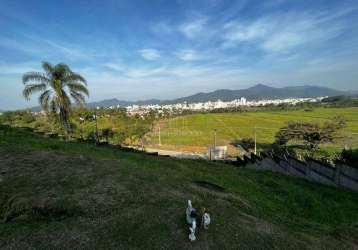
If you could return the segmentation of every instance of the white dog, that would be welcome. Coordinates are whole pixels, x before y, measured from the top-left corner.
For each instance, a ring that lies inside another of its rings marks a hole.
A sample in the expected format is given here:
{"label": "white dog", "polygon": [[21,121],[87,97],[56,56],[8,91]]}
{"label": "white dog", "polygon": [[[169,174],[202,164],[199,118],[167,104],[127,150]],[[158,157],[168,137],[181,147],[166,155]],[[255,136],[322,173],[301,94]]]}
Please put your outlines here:
{"label": "white dog", "polygon": [[210,215],[206,209],[204,209],[204,212],[202,218],[202,224],[204,228],[204,229],[208,229],[210,222],[211,222]]}
{"label": "white dog", "polygon": [[188,224],[190,225],[189,230],[189,240],[191,241],[195,241],[196,239],[195,233],[196,229],[196,220],[197,214],[195,208],[192,207],[192,205],[191,200],[188,200],[188,206],[186,210],[186,219]]}

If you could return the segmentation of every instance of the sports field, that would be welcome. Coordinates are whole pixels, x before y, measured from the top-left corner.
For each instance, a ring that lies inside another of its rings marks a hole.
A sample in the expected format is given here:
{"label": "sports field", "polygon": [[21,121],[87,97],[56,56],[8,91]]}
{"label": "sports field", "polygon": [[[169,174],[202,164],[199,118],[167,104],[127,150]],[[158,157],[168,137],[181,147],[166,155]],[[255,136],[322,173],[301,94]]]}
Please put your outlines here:
{"label": "sports field", "polygon": [[[358,108],[318,108],[310,111],[298,110],[263,112],[227,113],[219,113],[197,114],[179,117],[159,122],[155,130],[150,134],[149,141],[152,145],[161,143],[163,145],[181,147],[206,147],[214,143],[216,132],[216,145],[227,145],[235,139],[250,138],[254,138],[254,132],[256,127],[256,132],[257,142],[259,147],[273,142],[275,134],[279,129],[287,124],[287,122],[296,120],[323,123],[329,119],[339,115],[343,116],[347,122],[347,126],[342,132],[344,139],[339,140],[335,145],[324,145],[324,147],[331,150],[340,149],[345,146],[358,147]],[[160,127],[160,141],[159,138],[159,125]]]}

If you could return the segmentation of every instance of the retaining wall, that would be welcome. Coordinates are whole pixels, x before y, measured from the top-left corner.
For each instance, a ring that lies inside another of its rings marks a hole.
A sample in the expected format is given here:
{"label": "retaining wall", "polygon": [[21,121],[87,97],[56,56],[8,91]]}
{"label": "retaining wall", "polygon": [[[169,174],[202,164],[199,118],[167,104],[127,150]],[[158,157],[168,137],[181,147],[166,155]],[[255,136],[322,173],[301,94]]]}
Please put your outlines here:
{"label": "retaining wall", "polygon": [[266,156],[262,159],[256,160],[254,164],[245,164],[246,168],[261,170],[268,170],[281,173],[281,174],[290,175],[306,179],[310,181],[321,183],[327,185],[338,186],[350,189],[358,192],[358,169],[353,167],[342,164],[338,164],[334,167],[313,159],[306,159],[306,161],[302,161],[290,156],[285,155],[281,156],[271,154]]}

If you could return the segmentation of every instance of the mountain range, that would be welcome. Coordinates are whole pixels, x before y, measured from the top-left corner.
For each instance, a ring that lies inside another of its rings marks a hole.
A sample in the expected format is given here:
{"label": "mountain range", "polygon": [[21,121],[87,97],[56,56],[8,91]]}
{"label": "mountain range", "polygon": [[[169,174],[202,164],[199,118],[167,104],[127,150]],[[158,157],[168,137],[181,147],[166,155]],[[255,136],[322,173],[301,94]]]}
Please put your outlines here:
{"label": "mountain range", "polygon": [[[205,93],[201,92],[196,94],[184,97],[168,100],[152,99],[136,101],[130,101],[120,100],[116,98],[103,100],[101,101],[87,103],[87,107],[91,108],[98,107],[105,107],[116,106],[118,105],[124,107],[131,105],[151,105],[158,104],[162,105],[169,104],[181,103],[185,102],[189,103],[213,101],[221,100],[224,101],[229,101],[243,97],[249,100],[276,99],[289,98],[289,97],[298,98],[323,97],[324,96],[346,96],[357,95],[358,91],[351,92],[338,90],[324,87],[307,85],[277,88],[268,86],[263,84],[257,84],[257,85],[244,89],[235,90],[225,89],[221,89]],[[38,106],[29,109],[32,111],[39,111],[42,109]]]}
{"label": "mountain range", "polygon": [[213,101],[219,100],[225,101],[229,101],[243,97],[244,97],[248,100],[275,99],[290,98],[288,97],[299,98],[304,98],[328,96],[350,95],[351,93],[324,87],[306,85],[304,86],[299,86],[276,88],[261,84],[258,84],[254,86],[246,89],[235,90],[225,89],[220,89],[212,92],[204,93],[199,93],[192,95],[170,100],[166,100],[152,99],[140,101],[127,101],[119,100],[115,98],[86,104],[89,107],[106,107],[119,105],[123,107],[131,105],[169,104],[181,103],[185,102],[189,103]]}

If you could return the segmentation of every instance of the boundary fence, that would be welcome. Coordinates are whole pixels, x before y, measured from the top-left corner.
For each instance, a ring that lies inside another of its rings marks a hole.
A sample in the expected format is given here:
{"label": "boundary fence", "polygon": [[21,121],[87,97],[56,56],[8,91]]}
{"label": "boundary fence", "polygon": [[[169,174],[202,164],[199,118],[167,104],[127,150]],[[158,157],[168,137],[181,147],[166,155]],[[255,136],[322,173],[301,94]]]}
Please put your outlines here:
{"label": "boundary fence", "polygon": [[288,155],[279,156],[275,154],[265,155],[262,157],[258,157],[252,154],[251,158],[244,161],[242,165],[246,168],[258,170],[269,170],[274,172],[278,172],[282,174],[299,177],[313,182],[317,182],[322,184],[343,187],[358,192],[358,168],[339,163],[334,166],[329,165],[311,158],[306,158],[304,162]]}

